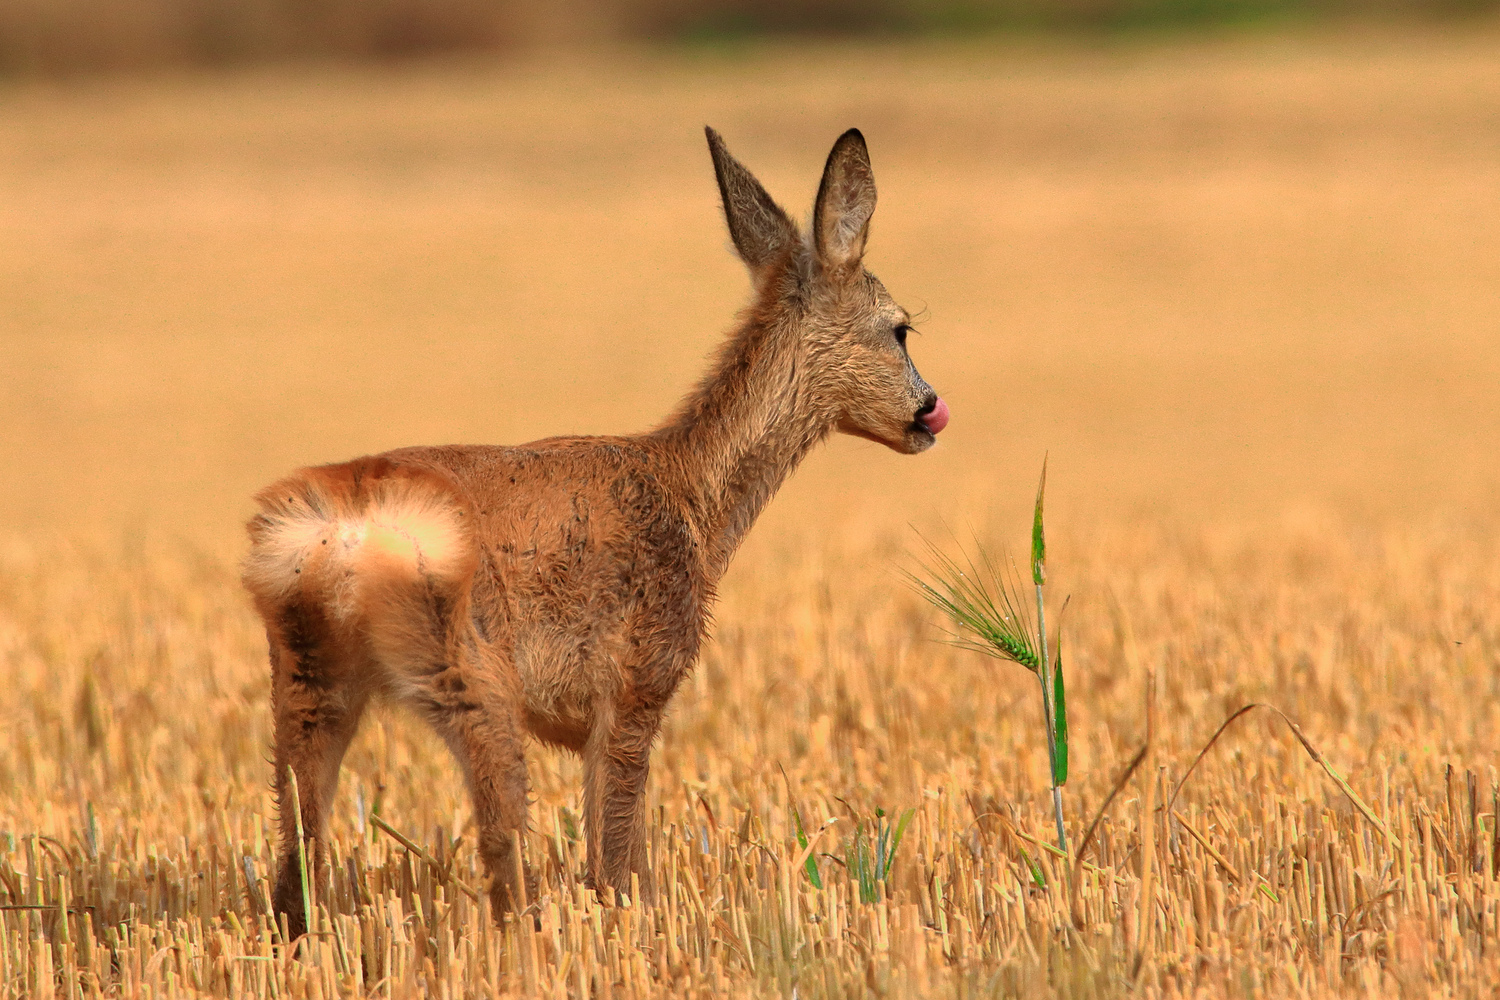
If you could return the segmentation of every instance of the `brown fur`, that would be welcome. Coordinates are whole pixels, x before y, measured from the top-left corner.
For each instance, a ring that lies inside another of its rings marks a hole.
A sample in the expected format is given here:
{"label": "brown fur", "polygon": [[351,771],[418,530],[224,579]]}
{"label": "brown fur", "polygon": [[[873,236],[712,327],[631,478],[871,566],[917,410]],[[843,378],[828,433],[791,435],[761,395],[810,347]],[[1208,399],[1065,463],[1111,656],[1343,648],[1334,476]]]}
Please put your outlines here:
{"label": "brown fur", "polygon": [[810,448],[836,428],[915,454],[934,442],[920,419],[937,400],[904,351],[905,313],[860,263],[876,196],[864,140],[854,129],[839,138],[826,167],[808,240],[710,129],[709,142],[733,242],[755,280],[755,301],[704,379],[659,429],[638,436],[553,438],[519,446],[418,447],[297,472],[260,493],[243,577],[267,628],[273,677],[276,784],[281,815],[281,857],[274,903],[298,934],[305,929],[288,770],[296,774],[304,827],[321,871],[325,819],[341,762],[369,697],[379,691],[418,709],[445,739],[465,770],[496,911],[525,905],[512,838],[526,823],[526,734],[583,754],[590,883],[629,893],[634,872],[646,897],[652,892],[643,836],[643,802],[650,750],[667,703],[697,657],[718,580],[758,513]]}

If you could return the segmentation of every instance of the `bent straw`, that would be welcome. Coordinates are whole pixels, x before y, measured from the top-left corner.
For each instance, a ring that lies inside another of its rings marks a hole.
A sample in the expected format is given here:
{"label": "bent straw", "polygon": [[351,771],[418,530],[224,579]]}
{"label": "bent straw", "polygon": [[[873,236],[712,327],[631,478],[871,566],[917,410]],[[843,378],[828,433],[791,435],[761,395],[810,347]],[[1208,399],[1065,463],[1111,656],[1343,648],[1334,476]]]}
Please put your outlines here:
{"label": "bent straw", "polygon": [[1297,724],[1280,709],[1268,703],[1250,703],[1237,710],[1228,717],[1198,753],[1192,764],[1177,783],[1165,807],[1168,815],[1172,815],[1172,806],[1185,783],[1208,752],[1232,723],[1255,708],[1263,708],[1273,712],[1285,722],[1310,756],[1340,788],[1359,812],[1381,835],[1388,843],[1392,840],[1388,830],[1358,794],[1306,737]]}

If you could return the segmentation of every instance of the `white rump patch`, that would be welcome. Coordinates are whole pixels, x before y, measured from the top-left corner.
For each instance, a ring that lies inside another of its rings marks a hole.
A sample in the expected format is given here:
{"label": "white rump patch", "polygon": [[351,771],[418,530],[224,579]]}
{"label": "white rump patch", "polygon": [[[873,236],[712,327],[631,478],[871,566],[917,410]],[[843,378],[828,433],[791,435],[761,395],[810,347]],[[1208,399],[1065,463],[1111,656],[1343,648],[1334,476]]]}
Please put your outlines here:
{"label": "white rump patch", "polygon": [[456,500],[428,480],[391,476],[369,483],[357,509],[350,509],[346,499],[329,496],[324,485],[313,478],[295,477],[261,495],[263,510],[252,526],[253,544],[244,566],[245,585],[261,600],[276,603],[298,590],[321,590],[323,605],[337,617],[347,619],[361,603],[360,596],[372,583],[388,584],[434,577],[450,582],[468,571],[473,545],[467,521]]}

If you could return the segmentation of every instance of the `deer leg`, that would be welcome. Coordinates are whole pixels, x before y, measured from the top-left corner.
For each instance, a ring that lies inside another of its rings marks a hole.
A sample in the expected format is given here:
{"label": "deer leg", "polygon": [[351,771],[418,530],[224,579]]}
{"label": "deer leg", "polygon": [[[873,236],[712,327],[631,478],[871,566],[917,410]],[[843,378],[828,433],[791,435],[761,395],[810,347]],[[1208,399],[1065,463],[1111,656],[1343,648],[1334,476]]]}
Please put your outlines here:
{"label": "deer leg", "polygon": [[[308,930],[303,893],[302,850],[298,847],[299,814],[302,835],[310,840],[310,886],[317,886],[317,875],[325,869],[327,813],[336,790],[340,765],[356,732],[368,694],[331,676],[314,647],[289,643],[277,637],[271,640],[275,750],[275,786],[280,828],[278,870],[273,902],[275,912],[286,914],[290,935],[294,940]],[[292,793],[292,774],[296,776],[296,795]]]}
{"label": "deer leg", "polygon": [[494,677],[505,675],[491,664],[481,664],[477,645],[467,645],[453,657],[457,668],[451,666],[423,679],[417,699],[464,769],[474,808],[478,850],[491,877],[490,899],[493,915],[522,911],[535,896],[534,880],[522,872],[523,862],[516,854],[518,835],[526,831],[528,781],[518,697],[503,684],[495,684]]}
{"label": "deer leg", "polygon": [[614,705],[597,717],[584,751],[585,783],[585,816],[587,837],[589,881],[597,891],[611,885],[620,895],[632,895],[632,874],[638,875],[641,902],[653,902],[654,892],[646,848],[645,795],[650,753],[661,718],[661,708],[634,705]]}
{"label": "deer leg", "polygon": [[[527,772],[521,736],[512,713],[494,713],[460,726],[454,748],[466,773],[475,811],[478,850],[491,877],[490,903],[496,918],[506,911],[520,913],[535,895],[533,880],[522,873],[523,861],[516,854],[516,844],[527,828]],[[521,878],[528,879],[524,892]]]}

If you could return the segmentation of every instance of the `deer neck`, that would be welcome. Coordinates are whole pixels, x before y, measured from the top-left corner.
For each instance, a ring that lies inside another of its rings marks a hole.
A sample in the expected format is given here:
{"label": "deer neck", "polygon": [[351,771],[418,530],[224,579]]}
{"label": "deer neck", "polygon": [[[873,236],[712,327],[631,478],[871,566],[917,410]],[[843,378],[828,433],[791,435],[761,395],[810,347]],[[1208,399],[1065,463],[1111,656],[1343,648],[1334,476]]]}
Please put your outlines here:
{"label": "deer neck", "polygon": [[815,444],[828,435],[834,421],[815,400],[807,376],[802,339],[794,325],[753,316],[726,344],[706,378],[684,400],[657,433],[670,452],[703,537],[708,572],[713,580],[723,573],[744,536],[776,491]]}

